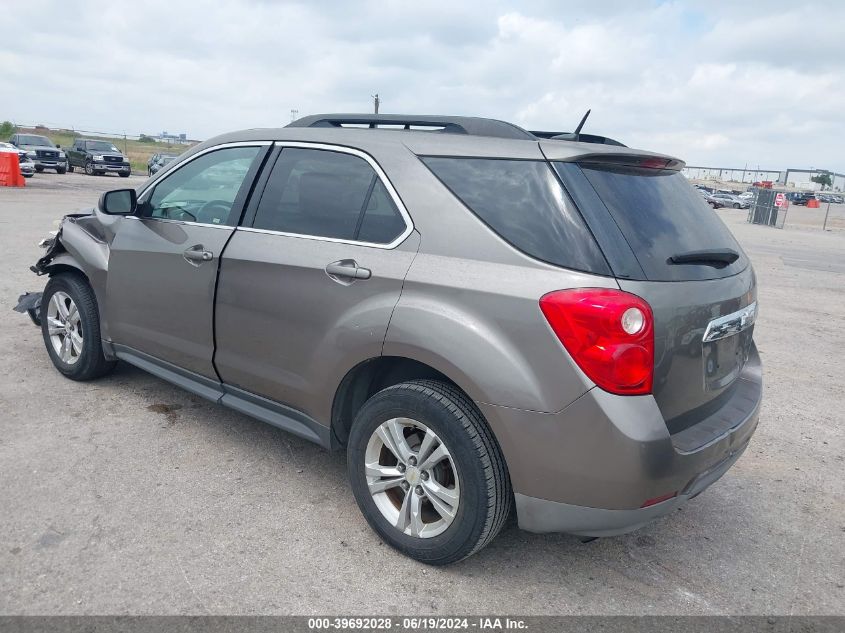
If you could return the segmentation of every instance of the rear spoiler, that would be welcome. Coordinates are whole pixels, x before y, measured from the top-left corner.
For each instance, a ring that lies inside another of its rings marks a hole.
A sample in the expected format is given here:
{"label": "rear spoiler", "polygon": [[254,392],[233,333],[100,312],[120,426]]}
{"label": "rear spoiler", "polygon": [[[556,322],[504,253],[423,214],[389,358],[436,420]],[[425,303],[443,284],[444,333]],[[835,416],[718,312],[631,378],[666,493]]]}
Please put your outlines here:
{"label": "rear spoiler", "polygon": [[580,164],[590,164],[602,166],[608,166],[631,167],[645,169],[680,171],[685,167],[685,162],[671,157],[649,154],[598,153],[577,156],[567,162],[576,162]]}
{"label": "rear spoiler", "polygon": [[535,137],[550,140],[559,140],[570,141],[626,147],[624,144],[611,138],[592,134],[545,131],[530,131]]}

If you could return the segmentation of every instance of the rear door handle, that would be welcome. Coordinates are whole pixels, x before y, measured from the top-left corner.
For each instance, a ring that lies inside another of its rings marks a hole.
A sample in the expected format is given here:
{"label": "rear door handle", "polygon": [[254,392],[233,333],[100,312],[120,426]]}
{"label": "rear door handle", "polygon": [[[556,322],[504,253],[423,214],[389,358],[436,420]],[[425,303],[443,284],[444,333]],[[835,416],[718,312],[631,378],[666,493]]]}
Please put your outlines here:
{"label": "rear door handle", "polygon": [[214,257],[213,252],[205,250],[203,245],[199,244],[191,247],[183,252],[183,258],[190,263],[194,265],[207,261],[211,261]]}
{"label": "rear door handle", "polygon": [[345,281],[364,280],[371,278],[371,270],[358,266],[354,260],[346,259],[337,261],[327,265],[325,269],[327,274],[332,278],[337,280],[341,279]]}

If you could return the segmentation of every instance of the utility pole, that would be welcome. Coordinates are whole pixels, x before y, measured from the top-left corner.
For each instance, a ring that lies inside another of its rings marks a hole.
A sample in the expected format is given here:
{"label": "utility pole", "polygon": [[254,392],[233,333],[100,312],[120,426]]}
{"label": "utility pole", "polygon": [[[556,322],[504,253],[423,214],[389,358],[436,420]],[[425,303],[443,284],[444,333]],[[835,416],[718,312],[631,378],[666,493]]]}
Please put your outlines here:
{"label": "utility pole", "polygon": [[380,98],[377,92],[376,94],[372,96],[374,103],[374,113],[377,114],[379,113],[380,102]]}
{"label": "utility pole", "polygon": [[291,122],[293,122],[298,116],[299,110],[297,109],[292,108],[290,111],[291,118]]}

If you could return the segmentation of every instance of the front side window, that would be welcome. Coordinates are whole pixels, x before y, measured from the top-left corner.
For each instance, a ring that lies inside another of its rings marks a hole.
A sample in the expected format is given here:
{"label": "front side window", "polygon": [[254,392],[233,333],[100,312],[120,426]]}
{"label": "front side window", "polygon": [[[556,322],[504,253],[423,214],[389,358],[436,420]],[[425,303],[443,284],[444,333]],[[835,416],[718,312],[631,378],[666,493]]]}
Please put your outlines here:
{"label": "front side window", "polygon": [[213,151],[194,159],[166,177],[156,185],[152,192],[140,205],[140,216],[208,224],[235,225],[236,220],[229,217],[237,195],[259,151],[259,147],[236,147]]}
{"label": "front side window", "polygon": [[368,162],[357,156],[333,151],[297,148],[284,148],[277,159],[257,209],[253,227],[298,235],[382,244],[388,244],[401,235],[407,226],[381,180]]}

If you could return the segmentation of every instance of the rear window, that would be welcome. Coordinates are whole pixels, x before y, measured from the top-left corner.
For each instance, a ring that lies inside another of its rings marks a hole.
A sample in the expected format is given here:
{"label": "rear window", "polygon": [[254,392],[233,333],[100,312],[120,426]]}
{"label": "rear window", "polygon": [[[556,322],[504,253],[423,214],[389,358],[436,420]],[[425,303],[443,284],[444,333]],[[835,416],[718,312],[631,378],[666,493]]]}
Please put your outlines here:
{"label": "rear window", "polygon": [[515,248],[532,257],[562,267],[609,276],[610,270],[598,246],[575,206],[565,193],[547,162],[540,161],[470,158],[423,157],[423,161],[442,183],[473,213],[496,233]]}
{"label": "rear window", "polygon": [[[565,184],[569,170],[580,169],[610,214],[632,250],[648,280],[670,281],[719,278],[738,273],[748,265],[740,247],[729,230],[682,174],[676,171],[584,164],[554,163]],[[741,257],[731,264],[720,267],[697,264],[672,264],[669,259],[680,254],[729,249],[738,252]]]}

